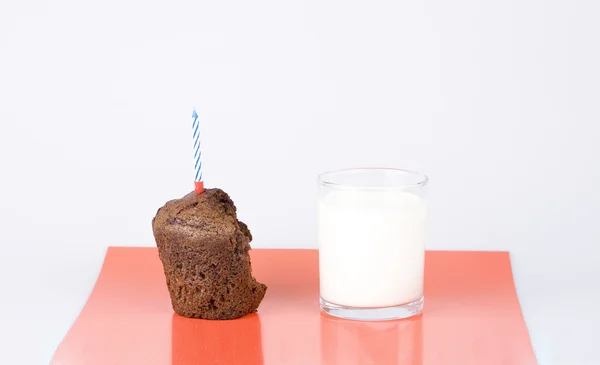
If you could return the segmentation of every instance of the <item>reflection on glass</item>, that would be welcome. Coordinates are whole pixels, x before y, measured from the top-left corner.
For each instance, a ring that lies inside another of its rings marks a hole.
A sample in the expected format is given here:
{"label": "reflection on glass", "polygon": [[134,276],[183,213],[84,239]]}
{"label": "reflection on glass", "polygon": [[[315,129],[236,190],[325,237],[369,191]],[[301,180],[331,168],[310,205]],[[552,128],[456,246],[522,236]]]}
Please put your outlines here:
{"label": "reflection on glass", "polygon": [[422,316],[397,321],[363,322],[340,319],[321,314],[321,365],[359,365],[363,364],[384,365],[423,365],[423,341]]}
{"label": "reflection on glass", "polygon": [[172,321],[172,365],[223,364],[234,364],[263,365],[263,359],[260,318],[257,314],[248,315],[239,319],[219,321],[192,319],[173,314]]}

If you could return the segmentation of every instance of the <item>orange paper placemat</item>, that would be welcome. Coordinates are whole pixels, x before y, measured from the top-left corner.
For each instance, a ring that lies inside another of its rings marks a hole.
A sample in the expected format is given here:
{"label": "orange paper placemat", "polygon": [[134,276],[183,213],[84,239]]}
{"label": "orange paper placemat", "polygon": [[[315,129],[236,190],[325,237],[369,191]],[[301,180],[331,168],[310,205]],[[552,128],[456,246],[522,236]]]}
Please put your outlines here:
{"label": "orange paper placemat", "polygon": [[53,365],[221,364],[252,365],[310,364],[455,365],[534,365],[536,361],[514,287],[508,252],[427,251],[426,255],[425,306],[423,314],[413,319],[383,322],[358,322],[336,319],[320,313],[318,302],[318,252],[314,250],[256,249],[251,251],[254,277],[268,285],[267,293],[257,313],[233,321],[215,321],[187,319],[173,314],[159,258],[155,248],[110,247],[98,280],[83,310],[58,348],[52,361]]}

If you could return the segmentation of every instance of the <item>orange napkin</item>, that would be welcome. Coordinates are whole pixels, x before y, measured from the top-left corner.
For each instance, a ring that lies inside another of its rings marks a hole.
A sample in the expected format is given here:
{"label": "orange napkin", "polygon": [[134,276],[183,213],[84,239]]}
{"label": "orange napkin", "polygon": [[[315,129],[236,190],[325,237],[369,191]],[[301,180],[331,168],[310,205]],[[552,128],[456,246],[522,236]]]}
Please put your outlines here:
{"label": "orange napkin", "polygon": [[422,315],[412,319],[381,322],[359,322],[336,319],[320,313],[318,305],[318,252],[314,250],[256,249],[251,251],[254,277],[268,286],[267,293],[257,313],[232,321],[212,321],[183,318],[173,313],[156,248],[110,247],[98,280],[83,310],[58,348],[52,360],[52,365],[221,364],[244,365],[327,364],[360,365],[365,364],[402,365],[534,365],[536,361],[520,308],[513,281],[508,252],[427,251],[426,256],[425,293],[425,307]]}

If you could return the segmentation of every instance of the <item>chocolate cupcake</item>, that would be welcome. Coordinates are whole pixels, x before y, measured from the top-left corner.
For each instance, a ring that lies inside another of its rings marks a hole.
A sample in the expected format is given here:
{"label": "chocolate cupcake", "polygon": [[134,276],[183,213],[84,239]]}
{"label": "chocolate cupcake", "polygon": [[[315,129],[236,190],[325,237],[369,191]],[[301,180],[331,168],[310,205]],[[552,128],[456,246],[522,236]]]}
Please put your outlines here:
{"label": "chocolate cupcake", "polygon": [[247,226],[242,222],[237,220],[236,207],[228,195],[220,189],[206,189],[202,194],[192,192],[180,199],[170,201],[160,208],[152,222],[154,236],[162,263],[173,308],[176,313],[185,317],[209,319],[234,319],[256,311],[266,292],[266,285],[257,282],[252,276],[249,252],[252,236]]}

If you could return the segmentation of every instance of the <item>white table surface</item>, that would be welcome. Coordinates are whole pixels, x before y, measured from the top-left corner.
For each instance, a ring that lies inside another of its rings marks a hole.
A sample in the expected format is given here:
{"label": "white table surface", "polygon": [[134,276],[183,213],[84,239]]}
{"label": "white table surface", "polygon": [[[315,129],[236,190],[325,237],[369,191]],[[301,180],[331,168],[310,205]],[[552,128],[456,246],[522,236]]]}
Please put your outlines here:
{"label": "white table surface", "polygon": [[[23,246],[0,250],[0,286],[2,293],[0,304],[0,364],[48,364],[56,348],[78,315],[94,285],[104,257],[105,247],[99,247],[67,245]],[[600,328],[600,306],[599,283],[593,277],[600,277],[600,265],[580,265],[563,257],[540,257],[535,263],[511,253],[518,294],[539,363],[543,365],[600,365],[600,338],[597,333]]]}

